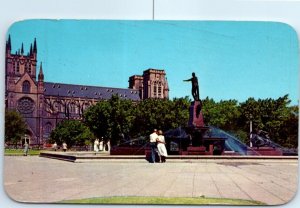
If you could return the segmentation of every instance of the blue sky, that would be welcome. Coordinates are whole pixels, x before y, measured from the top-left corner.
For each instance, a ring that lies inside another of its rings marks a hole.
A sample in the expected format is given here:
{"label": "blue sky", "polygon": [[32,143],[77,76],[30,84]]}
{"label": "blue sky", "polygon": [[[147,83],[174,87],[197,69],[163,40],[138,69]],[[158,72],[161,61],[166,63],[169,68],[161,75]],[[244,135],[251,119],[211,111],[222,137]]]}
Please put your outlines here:
{"label": "blue sky", "polygon": [[29,50],[30,45],[36,37],[38,49],[38,61],[43,63],[43,69],[45,76],[45,81],[124,88],[128,88],[128,77],[135,74],[142,74],[144,70],[150,68],[165,69],[170,89],[170,97],[183,97],[187,95],[191,97],[191,84],[181,80],[191,78],[191,73],[195,72],[198,78],[200,86],[200,98],[210,97],[217,101],[232,99],[237,99],[240,103],[250,97],[259,98],[276,98],[288,94],[293,104],[298,104],[299,86],[299,56],[297,35],[293,29],[286,24],[271,22],[244,22],[222,21],[115,21],[83,20],[28,20],[15,23],[10,28],[7,34],[11,34],[12,44],[12,51],[19,50],[23,41],[25,53]]}

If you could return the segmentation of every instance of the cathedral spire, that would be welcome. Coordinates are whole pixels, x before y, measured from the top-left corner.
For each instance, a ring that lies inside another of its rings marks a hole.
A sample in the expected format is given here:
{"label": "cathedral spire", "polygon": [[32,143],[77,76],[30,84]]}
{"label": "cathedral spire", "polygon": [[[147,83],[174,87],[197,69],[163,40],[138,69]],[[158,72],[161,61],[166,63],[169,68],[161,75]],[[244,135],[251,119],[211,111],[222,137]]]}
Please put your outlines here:
{"label": "cathedral spire", "polygon": [[21,49],[21,55],[25,54],[24,53],[24,47],[22,42]]}
{"label": "cathedral spire", "polygon": [[36,38],[34,40],[33,53],[37,53],[37,49]]}
{"label": "cathedral spire", "polygon": [[9,34],[8,42],[8,46],[11,51],[11,36]]}
{"label": "cathedral spire", "polygon": [[32,43],[30,46],[30,56],[34,55],[33,54]]}
{"label": "cathedral spire", "polygon": [[44,76],[42,67],[42,63],[41,61],[40,68],[38,76],[38,81],[44,81]]}
{"label": "cathedral spire", "polygon": [[9,34],[8,41],[6,43],[6,51],[9,52],[11,51],[11,38]]}

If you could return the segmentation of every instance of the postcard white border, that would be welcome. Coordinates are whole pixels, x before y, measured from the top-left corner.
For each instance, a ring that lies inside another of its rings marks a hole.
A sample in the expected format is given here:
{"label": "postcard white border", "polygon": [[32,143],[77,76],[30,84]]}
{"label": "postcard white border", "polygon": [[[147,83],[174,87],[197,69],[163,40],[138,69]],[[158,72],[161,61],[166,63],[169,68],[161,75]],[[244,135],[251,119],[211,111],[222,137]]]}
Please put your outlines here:
{"label": "postcard white border", "polygon": [[[154,0],[154,5],[152,0],[42,0],[28,0],[24,1],[16,0],[0,0],[0,73],[4,76],[0,76],[1,89],[4,89],[5,46],[5,40],[6,32],[11,24],[16,21],[27,19],[99,19],[153,20],[153,15],[155,20],[218,20],[271,21],[287,23],[293,27],[298,34],[298,38],[300,41],[300,0]],[[3,207],[66,207],[69,205],[35,204],[29,204],[17,203],[8,198],[4,191],[3,178],[3,139],[0,139],[0,153],[1,157],[0,164],[0,176],[1,180],[0,191],[0,200]],[[4,138],[4,90],[1,90],[0,94],[2,102],[0,102],[0,135]],[[284,207],[294,207],[300,204],[300,198],[298,193],[297,197]],[[100,207],[118,207],[116,206],[106,206],[104,205]],[[86,207],[89,205],[82,205],[76,207]],[[146,206],[150,208],[155,206]]]}

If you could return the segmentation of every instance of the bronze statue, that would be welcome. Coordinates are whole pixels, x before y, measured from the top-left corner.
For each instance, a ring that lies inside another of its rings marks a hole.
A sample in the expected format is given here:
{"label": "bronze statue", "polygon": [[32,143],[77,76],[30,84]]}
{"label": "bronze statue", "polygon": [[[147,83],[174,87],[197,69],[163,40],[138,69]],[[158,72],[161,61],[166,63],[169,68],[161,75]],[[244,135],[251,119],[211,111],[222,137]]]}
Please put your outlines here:
{"label": "bronze statue", "polygon": [[192,95],[195,101],[200,101],[199,96],[199,91],[198,80],[194,72],[192,74],[192,78],[185,80],[182,81],[191,81],[192,83]]}

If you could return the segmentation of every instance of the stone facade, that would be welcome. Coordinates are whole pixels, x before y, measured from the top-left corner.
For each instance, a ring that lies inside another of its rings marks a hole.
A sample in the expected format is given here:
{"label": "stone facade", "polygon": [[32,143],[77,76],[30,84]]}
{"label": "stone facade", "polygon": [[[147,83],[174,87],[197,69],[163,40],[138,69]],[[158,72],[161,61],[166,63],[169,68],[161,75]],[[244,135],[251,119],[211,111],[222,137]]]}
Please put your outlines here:
{"label": "stone facade", "polygon": [[[85,109],[94,104],[100,101],[104,101],[110,98],[114,94],[118,95],[121,99],[128,99],[137,102],[143,99],[152,98],[168,99],[168,93],[169,91],[167,81],[165,77],[166,74],[164,70],[152,69],[145,70],[142,76],[134,75],[129,78],[129,88],[118,88],[68,84],[45,82],[44,77],[42,63],[38,67],[37,59],[37,44],[36,40],[31,44],[29,53],[24,54],[23,44],[19,50],[12,54],[11,40],[10,35],[6,43],[5,98],[6,109],[15,109],[21,113],[25,119],[28,127],[26,135],[29,140],[31,145],[41,145],[46,143],[51,131],[55,128],[58,122],[67,119],[81,119]],[[39,69],[38,77],[36,76],[37,68]]]}
{"label": "stone facade", "polygon": [[140,96],[141,94],[141,99],[153,98],[164,99],[168,99],[169,97],[169,90],[168,83],[166,78],[166,74],[164,70],[153,69],[149,69],[144,71],[142,76],[138,75],[131,76],[129,79],[129,88],[139,90]]}

